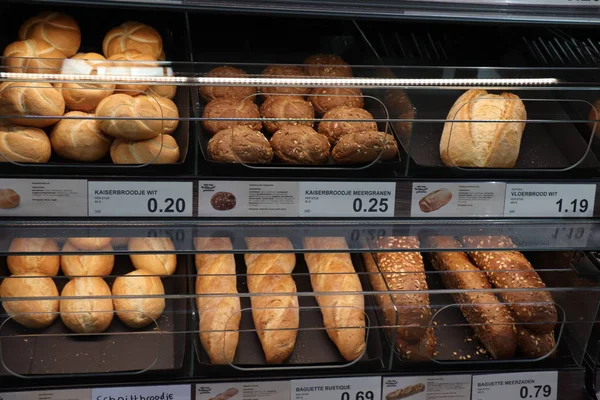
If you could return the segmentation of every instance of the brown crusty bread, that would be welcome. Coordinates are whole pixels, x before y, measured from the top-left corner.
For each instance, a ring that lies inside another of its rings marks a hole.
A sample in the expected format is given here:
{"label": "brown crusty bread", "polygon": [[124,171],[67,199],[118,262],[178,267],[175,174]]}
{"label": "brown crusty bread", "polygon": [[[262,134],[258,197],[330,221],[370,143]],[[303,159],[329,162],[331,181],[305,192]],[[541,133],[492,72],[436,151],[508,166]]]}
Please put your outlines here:
{"label": "brown crusty bread", "polygon": [[364,106],[364,101],[361,90],[357,88],[329,87],[322,87],[320,88],[313,88],[310,93],[309,100],[313,105],[315,110],[318,115],[323,115],[329,111],[337,107],[342,106],[361,108]]}
{"label": "brown crusty bread", "polygon": [[273,121],[264,120],[263,123],[266,133],[272,134],[287,125],[304,125],[312,128],[314,124],[315,114],[312,104],[299,96],[288,96],[274,95],[266,98],[260,108],[260,113],[262,118],[273,119],[277,119]]}
{"label": "brown crusty bread", "polygon": [[[213,364],[227,364],[233,362],[239,338],[239,328],[241,317],[241,308],[237,290],[236,269],[232,243],[229,238],[200,238],[195,238],[195,246],[196,250],[211,251],[211,253],[201,253],[195,255],[195,263],[198,274],[195,287],[197,295],[210,294],[223,294],[223,297],[203,296],[196,297],[196,303],[200,317],[199,328],[199,334],[202,345]],[[212,253],[215,251],[223,251],[223,253]]]}
{"label": "brown crusty bread", "polygon": [[217,132],[208,142],[208,150],[212,159],[219,162],[234,163],[242,162],[247,163],[271,163],[273,156],[273,151],[266,137],[260,132],[245,126],[238,126]]}
{"label": "brown crusty bread", "polygon": [[345,135],[339,140],[332,150],[332,157],[336,163],[364,163],[374,161],[381,155],[380,160],[390,160],[397,156],[398,152],[397,144],[395,139],[392,135],[376,131],[366,131],[362,132],[356,132]]}
{"label": "brown crusty bread", "polygon": [[[518,251],[471,251],[467,253],[478,268],[486,272],[489,280],[494,287],[500,289],[523,289],[527,288],[544,289],[547,287],[527,259]],[[543,289],[534,291],[520,291],[500,292],[499,296],[510,308],[516,321],[526,324],[527,328],[536,333],[550,333],[554,328],[558,318],[556,309],[551,294]],[[470,236],[461,238],[465,247],[487,249],[516,247],[511,239],[505,236]]]}
{"label": "brown crusty bread", "polygon": [[[201,122],[203,128],[211,135],[228,128],[232,128],[238,126],[247,126],[259,132],[262,128],[262,123],[260,120],[260,114],[258,106],[250,100],[242,100],[234,98],[218,98],[209,102],[204,108],[202,117],[206,119]],[[244,120],[244,118],[256,119],[258,120]]]}
{"label": "brown crusty bread", "polygon": [[[247,281],[250,294],[275,293],[279,294],[288,293],[288,295],[264,296],[251,296],[252,314],[255,326],[268,364],[275,364],[284,362],[294,349],[299,323],[299,313],[298,296],[289,294],[296,293],[296,285],[291,275],[296,263],[296,257],[293,252],[293,246],[289,239],[282,237],[249,237],[245,239],[248,249],[257,251],[261,250],[268,251],[268,253],[248,253],[244,255],[247,268]],[[281,253],[271,253],[278,250],[285,251]]]}
{"label": "brown crusty bread", "polygon": [[552,356],[555,352],[556,342],[554,332],[544,333],[540,334],[532,332],[521,324],[517,324],[517,343],[519,352],[524,356],[528,358],[540,358],[548,355]]}
{"label": "brown crusty bread", "polygon": [[[355,270],[349,253],[315,253],[309,251],[314,250],[349,249],[344,237],[305,237],[303,247],[307,251],[304,255],[310,275],[312,287],[323,316],[324,325],[330,338],[335,344],[344,358],[349,361],[359,358],[366,349],[364,301],[360,280]],[[341,294],[345,292],[350,292],[350,294]],[[322,295],[318,293],[328,293]]]}
{"label": "brown crusty bread", "polygon": [[[369,274],[369,280],[373,289],[383,294],[377,294],[375,298],[382,312],[386,326],[396,326],[396,338],[411,342],[418,342],[423,336],[430,323],[431,313],[429,306],[429,297],[426,291],[428,288],[425,276],[423,259],[420,253],[415,251],[401,251],[397,252],[385,252],[363,253],[364,266]],[[398,236],[394,237],[379,237],[374,244],[374,249],[419,249],[420,244],[418,238],[413,236]],[[388,291],[412,291],[408,294],[384,294]],[[411,292],[414,291],[425,291],[421,294]]]}
{"label": "brown crusty bread", "polygon": [[409,361],[415,361],[419,362],[424,361],[431,361],[434,357],[436,345],[436,339],[433,327],[426,328],[426,330],[422,338],[416,342],[409,342],[404,340],[397,336],[395,340],[395,344],[396,352],[401,359]]}
{"label": "brown crusty bread", "polygon": [[[491,289],[491,285],[484,273],[474,266],[464,252],[431,252],[430,256],[433,267],[438,271],[442,271],[441,277],[442,281],[447,288],[460,290],[469,289],[478,290],[471,292],[456,292],[452,295],[456,303],[460,304],[461,311],[478,337],[485,346],[492,357],[496,359],[506,359],[514,356],[517,345],[516,332],[513,319],[508,308],[498,300],[492,292],[480,291],[482,289]],[[428,244],[433,248],[457,248],[461,245],[451,236],[431,236]]]}
{"label": "brown crusty bread", "polygon": [[[340,138],[347,134],[365,131],[378,131],[377,123],[373,120],[373,116],[369,111],[359,108],[344,106],[339,106],[328,111],[323,117],[318,126],[318,132],[326,136],[334,146]],[[353,122],[349,121],[356,120]]]}
{"label": "brown crusty bread", "polygon": [[310,127],[301,125],[287,125],[275,133],[270,140],[270,144],[274,152],[275,157],[282,162],[294,164],[321,164],[327,162],[330,152],[330,146],[327,138],[323,135],[319,134]]}

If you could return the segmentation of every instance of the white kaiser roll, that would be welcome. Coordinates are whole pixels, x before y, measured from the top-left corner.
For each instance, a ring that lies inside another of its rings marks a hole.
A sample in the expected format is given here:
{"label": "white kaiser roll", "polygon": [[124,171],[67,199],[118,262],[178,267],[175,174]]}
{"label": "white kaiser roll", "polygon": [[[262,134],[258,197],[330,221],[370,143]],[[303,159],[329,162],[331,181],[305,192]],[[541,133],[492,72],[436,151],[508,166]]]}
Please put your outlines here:
{"label": "white kaiser roll", "polygon": [[51,144],[47,134],[42,130],[38,128],[13,125],[0,126],[0,162],[35,163],[45,163],[51,158]]}
{"label": "white kaiser roll", "polygon": [[71,118],[80,117],[85,119],[63,119],[53,127],[50,137],[52,148],[58,155],[64,158],[77,161],[88,162],[92,162],[100,160],[108,154],[113,138],[103,133],[100,128],[100,121],[95,119],[86,119],[95,117],[94,115],[78,111],[71,111],[64,115]]}

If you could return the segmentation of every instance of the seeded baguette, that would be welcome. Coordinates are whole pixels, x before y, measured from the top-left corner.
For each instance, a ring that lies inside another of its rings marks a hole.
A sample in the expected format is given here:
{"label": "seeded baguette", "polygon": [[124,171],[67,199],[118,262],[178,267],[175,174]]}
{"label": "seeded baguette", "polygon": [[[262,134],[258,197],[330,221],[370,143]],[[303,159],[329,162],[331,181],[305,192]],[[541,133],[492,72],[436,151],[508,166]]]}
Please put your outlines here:
{"label": "seeded baguette", "polygon": [[542,334],[534,333],[521,325],[517,325],[517,340],[519,353],[528,358],[537,358],[542,357],[554,352],[556,345],[556,341],[554,332]]}
{"label": "seeded baguette", "polygon": [[[516,332],[513,319],[507,307],[499,301],[492,292],[480,291],[482,289],[491,289],[491,285],[484,273],[474,266],[464,252],[432,252],[430,256],[433,267],[438,271],[444,272],[441,276],[442,281],[447,288],[462,290],[468,289],[479,290],[472,292],[458,292],[453,294],[454,301],[460,305],[461,311],[475,333],[487,349],[491,356],[496,359],[506,359],[514,356],[517,345]],[[445,236],[429,237],[429,244],[434,248],[456,248],[461,246],[453,237]]]}
{"label": "seeded baguette", "polygon": [[409,342],[396,337],[395,344],[397,353],[401,359],[409,361],[431,361],[434,355],[436,344],[436,339],[434,329],[431,327],[426,329],[424,336],[417,342]]}
{"label": "seeded baguette", "polygon": [[[419,252],[382,252],[378,253],[363,253],[363,258],[366,269],[369,273],[369,278],[372,288],[378,292],[397,291],[426,291],[428,287],[425,276],[423,258]],[[418,342],[424,335],[431,318],[431,312],[429,308],[429,297],[426,292],[419,294],[414,292],[407,294],[381,294],[375,296],[378,305],[383,311],[386,326],[397,326],[396,331],[397,339],[413,342]],[[418,249],[420,244],[417,237],[409,236],[398,236],[396,237],[381,237],[377,239],[375,247],[381,249]]]}
{"label": "seeded baguette", "polygon": [[407,386],[396,390],[390,393],[386,396],[386,400],[398,400],[406,398],[425,391],[425,385],[422,383],[418,383],[418,384]]}
{"label": "seeded baguette", "polygon": [[[502,289],[521,289],[526,288],[543,289],[547,287],[527,259],[518,251],[472,251],[467,253],[479,269],[487,272],[488,279],[495,288]],[[499,294],[500,299],[509,306],[516,320],[525,324],[526,328],[537,333],[549,333],[553,331],[558,319],[557,312],[551,295],[548,291],[538,290],[534,291],[519,291],[503,292]],[[470,236],[461,238],[464,245],[473,248],[504,248],[515,247],[510,238],[503,236]]]}

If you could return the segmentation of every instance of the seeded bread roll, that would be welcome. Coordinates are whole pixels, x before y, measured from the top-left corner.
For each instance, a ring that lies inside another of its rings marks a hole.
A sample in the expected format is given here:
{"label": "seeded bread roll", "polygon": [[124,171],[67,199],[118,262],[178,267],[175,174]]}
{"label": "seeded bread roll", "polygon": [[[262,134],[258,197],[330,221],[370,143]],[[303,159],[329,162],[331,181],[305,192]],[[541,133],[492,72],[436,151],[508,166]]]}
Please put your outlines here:
{"label": "seeded bread roll", "polygon": [[[156,68],[155,57],[152,56],[133,49],[128,49],[121,53],[113,54],[107,58],[110,63],[106,65],[132,72],[131,75],[134,75],[132,69]],[[144,84],[120,84],[116,86],[116,93],[125,94],[136,96],[147,90],[150,85]]]}
{"label": "seeded bread roll", "polygon": [[[165,307],[165,299],[160,297],[140,297],[146,295],[157,296],[165,294],[164,287],[160,278],[147,271],[142,269],[138,269],[116,279],[112,287],[113,305],[118,318],[127,326],[135,329],[144,327],[159,319]],[[131,298],[118,298],[118,296],[131,296]]]}
{"label": "seeded bread roll", "polygon": [[[365,131],[377,131],[377,123],[373,119],[373,115],[367,111],[361,108],[344,106],[340,106],[327,111],[318,126],[318,132],[326,136],[332,145],[335,145],[341,137],[347,134]],[[358,122],[351,122],[346,120],[365,120]]]}
{"label": "seeded bread roll", "polygon": [[319,134],[311,128],[303,125],[288,125],[277,131],[271,138],[270,143],[276,158],[284,162],[294,164],[321,164],[327,162],[329,155],[329,143],[326,137]]}
{"label": "seeded bread roll", "polygon": [[318,115],[324,115],[329,111],[337,107],[343,106],[355,108],[362,108],[364,105],[364,101],[361,90],[356,88],[322,87],[324,88],[315,88],[311,90],[309,100],[313,105]]}
{"label": "seeded bread roll", "polygon": [[113,163],[118,164],[172,164],[177,163],[180,157],[180,151],[176,141],[171,135],[160,135],[150,139],[139,141],[132,141],[120,139],[116,139],[111,146],[110,153]]}
{"label": "seeded bread roll", "polygon": [[133,21],[128,21],[112,29],[105,35],[102,45],[104,55],[108,58],[116,54],[124,53],[128,50],[135,50],[143,54],[150,56],[152,59],[157,60],[163,51],[163,44],[161,34],[155,29],[142,23]]}
{"label": "seeded bread roll", "polygon": [[[55,254],[60,251],[56,241],[52,239],[38,238],[14,238],[9,248],[9,253],[38,253],[40,254],[20,255],[9,255],[7,258],[7,263],[10,273],[16,275],[21,275],[25,274],[30,275],[57,276],[60,264],[60,256]],[[54,254],[46,254],[48,253],[56,253]]]}
{"label": "seeded bread roll", "polygon": [[[306,77],[305,72],[299,67],[291,65],[269,65],[263,70],[262,75],[265,77],[270,77],[275,78],[280,77],[301,78]],[[279,87],[268,86],[260,88],[260,91],[264,97],[268,97],[272,95],[289,95],[306,96],[310,91],[310,87]]]}
{"label": "seeded bread roll", "polygon": [[[114,254],[110,254],[113,250],[112,246],[109,244],[97,250],[107,254],[79,254],[73,255],[61,254],[60,261],[62,271],[65,276],[109,276],[113,270],[115,258]],[[81,251],[68,241],[64,245],[62,251],[66,254]]]}
{"label": "seeded bread roll", "polygon": [[[176,249],[173,243],[169,238],[131,238],[128,244],[128,248],[131,253],[130,256],[134,268],[146,270],[156,275],[172,275],[175,271],[177,267],[177,256],[172,252]],[[148,254],[144,254],[144,252],[169,252],[171,253]]]}
{"label": "seeded bread roll", "polygon": [[[61,293],[60,308],[60,313],[63,323],[71,330],[77,333],[97,333],[104,332],[111,324],[113,317],[113,306],[111,298],[111,291],[109,287],[103,279],[98,277],[79,277],[71,280],[66,284]],[[76,299],[67,299],[67,297],[76,297]],[[102,297],[106,297],[98,299],[93,297]]]}
{"label": "seeded bread roll", "polygon": [[71,17],[65,14],[45,11],[41,12],[25,21],[21,26],[18,33],[19,40],[33,39],[44,42],[65,54],[65,56],[70,57],[76,54],[79,48],[81,41],[81,33],[77,22]]}
{"label": "seeded bread roll", "polygon": [[57,74],[61,72],[61,67],[66,55],[49,44],[43,41],[28,39],[30,40],[17,41],[10,44],[4,49],[3,56],[3,63],[5,72],[24,73]]}
{"label": "seeded bread roll", "polygon": [[[101,130],[108,135],[118,138],[129,140],[141,140],[150,139],[163,133],[163,121],[159,119],[147,119],[150,118],[162,118],[162,113],[160,105],[156,99],[146,95],[139,95],[134,97],[124,94],[113,94],[100,102],[96,110],[96,116],[101,117],[116,118],[101,120],[100,125]],[[138,119],[121,119],[122,117],[136,118]]]}
{"label": "seeded bread roll", "polygon": [[380,157],[379,160],[389,160],[397,157],[398,149],[395,138],[391,135],[383,132],[370,131],[351,133],[343,136],[334,147],[332,151],[332,157],[336,163],[364,163],[373,161]]}
{"label": "seeded bread roll", "polygon": [[[388,291],[396,292],[411,291],[407,294],[380,294],[375,297],[379,306],[383,311],[383,315],[387,326],[396,326],[396,339],[412,342],[417,342],[422,338],[431,319],[431,312],[429,306],[429,295],[425,292],[421,294],[412,292],[427,291],[428,287],[425,278],[423,258],[419,252],[411,251],[403,251],[399,252],[389,252],[363,253],[363,260],[369,275],[371,286],[378,292],[384,293]],[[420,245],[418,237],[395,236],[397,237],[379,237],[374,245],[374,249],[419,249]]]}
{"label": "seeded bread roll", "polygon": [[213,160],[220,162],[235,163],[239,162],[250,163],[271,163],[273,156],[273,151],[266,137],[260,132],[244,126],[223,130],[215,134],[208,142],[208,150]]}
{"label": "seeded bread roll", "polygon": [[82,250],[96,250],[104,248],[110,245],[112,239],[109,237],[72,237],[68,238],[68,242],[75,247]]}
{"label": "seeded bread roll", "polygon": [[0,163],[5,162],[34,163],[45,163],[51,158],[51,143],[46,133],[42,130],[38,128],[13,125],[7,125],[5,126],[0,126]]}
{"label": "seeded bread roll", "polygon": [[[518,322],[524,323],[526,328],[536,333],[550,333],[554,328],[559,318],[550,292],[543,290],[546,286],[529,262],[520,251],[471,251],[467,252],[478,268],[486,272],[489,280],[495,288],[504,289],[523,289],[530,288],[539,290],[531,291],[520,291],[502,292],[498,295],[510,308],[515,318]],[[466,247],[478,249],[510,248],[515,246],[511,239],[505,236],[470,236],[461,238]]]}
{"label": "seeded bread roll", "polygon": [[0,189],[0,209],[9,209],[17,207],[20,203],[20,195],[13,189],[8,188],[6,189]]}
{"label": "seeded bread roll", "polygon": [[[464,252],[431,252],[430,257],[434,268],[441,272],[440,276],[446,288],[462,290],[451,295],[456,303],[461,305],[461,311],[475,333],[484,345],[492,357],[496,359],[507,359],[514,356],[517,346],[517,336],[513,319],[508,308],[491,292],[481,291],[481,289],[491,289],[491,285],[484,273],[474,266]],[[448,236],[431,236],[428,244],[433,248],[447,249],[460,247],[459,243],[453,238]],[[461,292],[469,289],[478,290],[474,292]]]}
{"label": "seeded bread roll", "polygon": [[[100,121],[93,119],[63,119],[56,124],[53,128],[50,135],[50,140],[53,150],[60,156],[64,158],[77,161],[88,162],[98,161],[103,158],[108,154],[113,138],[103,133],[100,128]],[[77,111],[65,113],[65,117],[73,118],[78,117],[89,118],[93,118],[95,115]]]}
{"label": "seeded bread roll", "polygon": [[[200,86],[199,91],[202,98],[207,102],[217,99],[221,99],[225,98],[242,100],[246,99],[251,102],[256,102],[256,96],[252,96],[258,91],[255,87],[245,86]],[[234,77],[243,78],[247,78],[248,74],[244,70],[229,66],[221,66],[213,69],[206,74],[207,77],[225,77],[230,78]]]}
{"label": "seeded bread roll", "polygon": [[[260,107],[260,113],[263,118],[268,118],[279,119],[275,121],[264,121],[263,124],[266,131],[271,134],[284,127],[290,125],[304,125],[312,128],[314,123],[315,114],[314,109],[311,103],[298,96],[282,96],[274,95],[268,97]],[[310,121],[302,121],[305,119],[310,119]]]}
{"label": "seeded bread roll", "polygon": [[[59,294],[56,286],[52,278],[35,276],[31,274],[21,274],[5,278],[0,286],[0,297],[5,311],[13,320],[26,327],[36,329],[44,328],[52,324],[58,315],[59,307]],[[11,301],[11,298],[32,298],[28,300]],[[35,300],[36,297],[43,297],[48,298],[43,300]]]}
{"label": "seeded bread roll", "polygon": [[231,98],[219,98],[212,101],[205,106],[203,113],[203,118],[209,118],[202,121],[202,126],[208,133],[212,135],[222,130],[239,126],[246,126],[255,130],[260,131],[262,127],[261,121],[212,120],[215,118],[222,118],[237,119],[248,118],[259,119],[260,115],[259,108],[253,102],[246,100],[242,100]]}
{"label": "seeded bread roll", "polygon": [[306,74],[313,77],[352,77],[352,68],[340,57],[333,54],[317,54],[309,57],[304,61]]}
{"label": "seeded bread roll", "polygon": [[[18,125],[38,127],[46,127],[54,124],[59,121],[56,117],[62,116],[65,111],[65,103],[63,98],[59,91],[54,88],[51,84],[43,82],[5,82],[0,85],[0,115],[5,116],[15,116],[8,121]],[[43,116],[54,117],[56,118],[23,118],[28,116],[38,117]]]}

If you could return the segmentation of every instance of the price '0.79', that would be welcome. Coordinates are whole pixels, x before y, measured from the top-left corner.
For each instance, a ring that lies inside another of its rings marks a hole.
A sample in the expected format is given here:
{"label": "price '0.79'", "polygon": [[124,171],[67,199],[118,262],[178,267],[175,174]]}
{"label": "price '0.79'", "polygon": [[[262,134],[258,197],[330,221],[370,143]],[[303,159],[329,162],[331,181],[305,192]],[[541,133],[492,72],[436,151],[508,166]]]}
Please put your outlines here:
{"label": "price '0.79'", "polygon": [[527,386],[521,386],[519,394],[521,399],[530,399],[545,398],[550,397],[551,393],[552,393],[552,389],[550,385],[536,385],[531,388]]}
{"label": "price '0.79'", "polygon": [[[362,392],[364,391],[358,391],[356,394],[355,398],[353,399],[352,400],[374,400],[374,393],[371,391]],[[343,392],[340,400],[351,400],[351,399],[351,395],[347,392]]]}
{"label": "price '0.79'", "polygon": [[554,204],[558,205],[558,213],[566,212],[570,212],[577,213],[577,212],[584,213],[588,210],[588,199],[575,199],[568,204],[563,207],[563,199],[560,199]]}
{"label": "price '0.79'", "polygon": [[158,200],[154,197],[150,197],[147,202],[147,208],[148,212],[153,213],[157,212],[172,213],[176,212],[179,213],[184,213],[186,206],[186,201],[182,198],[172,199],[174,198],[164,198],[164,204],[165,204],[164,208],[159,208]]}

